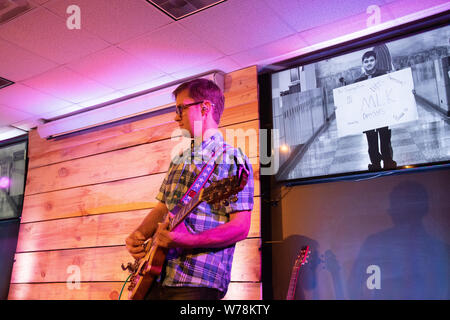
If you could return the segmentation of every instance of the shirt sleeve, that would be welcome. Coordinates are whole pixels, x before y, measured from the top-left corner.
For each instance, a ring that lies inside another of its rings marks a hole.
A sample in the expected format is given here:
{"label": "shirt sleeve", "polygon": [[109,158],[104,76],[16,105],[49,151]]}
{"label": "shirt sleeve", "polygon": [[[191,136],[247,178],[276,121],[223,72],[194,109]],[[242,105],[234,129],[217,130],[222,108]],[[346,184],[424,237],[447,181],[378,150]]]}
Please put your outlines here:
{"label": "shirt sleeve", "polygon": [[229,204],[225,206],[225,210],[227,214],[239,211],[251,211],[253,208],[254,184],[253,175],[253,170],[249,160],[245,154],[239,149],[235,149],[233,160],[230,159],[229,176],[238,175],[240,170],[244,170],[248,171],[248,177],[247,182],[244,188],[237,195],[237,201],[233,202],[229,200]]}
{"label": "shirt sleeve", "polygon": [[168,170],[160,187],[158,194],[156,195],[156,199],[161,202],[164,203],[166,203],[166,197],[167,193],[166,192],[166,188],[168,184],[168,178],[173,166],[173,162],[171,162],[169,166]]}

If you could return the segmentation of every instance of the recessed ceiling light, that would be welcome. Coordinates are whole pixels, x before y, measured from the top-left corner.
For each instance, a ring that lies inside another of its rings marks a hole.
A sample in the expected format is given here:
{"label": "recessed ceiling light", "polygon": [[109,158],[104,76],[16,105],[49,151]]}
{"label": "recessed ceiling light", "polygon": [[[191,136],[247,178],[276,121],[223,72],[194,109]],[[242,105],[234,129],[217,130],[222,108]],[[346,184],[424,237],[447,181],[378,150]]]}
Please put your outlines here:
{"label": "recessed ceiling light", "polygon": [[7,22],[32,9],[33,9],[33,5],[27,2],[29,1],[25,0],[0,0],[0,24],[6,23]]}
{"label": "recessed ceiling light", "polygon": [[227,0],[146,0],[151,4],[175,20],[179,20],[195,13],[211,7]]}

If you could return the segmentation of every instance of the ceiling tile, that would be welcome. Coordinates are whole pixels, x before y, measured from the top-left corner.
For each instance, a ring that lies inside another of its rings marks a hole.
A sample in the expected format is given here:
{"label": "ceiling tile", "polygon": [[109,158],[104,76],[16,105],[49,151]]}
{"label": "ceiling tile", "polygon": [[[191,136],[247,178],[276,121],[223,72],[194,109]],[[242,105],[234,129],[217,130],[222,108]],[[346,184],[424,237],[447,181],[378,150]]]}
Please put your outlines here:
{"label": "ceiling tile", "polygon": [[115,91],[115,92],[96,98],[78,103],[78,105],[82,106],[83,108],[85,107],[89,107],[93,106],[112,101],[119,98],[123,97],[127,95],[126,93],[119,91]]}
{"label": "ceiling tile", "polygon": [[132,86],[160,77],[165,74],[147,63],[116,47],[110,47],[97,52],[67,65],[68,68],[73,70],[80,74],[113,88],[118,89],[126,88]]}
{"label": "ceiling tile", "polygon": [[83,30],[71,30],[67,28],[65,19],[58,17],[44,8],[40,7],[16,18],[5,24],[0,26],[0,37],[52,61],[63,64],[109,46],[109,44],[99,38],[88,33]]}
{"label": "ceiling tile", "polygon": [[144,0],[79,0],[75,1],[71,0],[56,0],[48,2],[45,7],[66,20],[67,15],[66,10],[69,5],[75,4],[80,7],[81,19],[81,28],[85,29],[110,43],[118,43],[156,29],[174,21]]}
{"label": "ceiling tile", "polygon": [[41,5],[49,1],[50,0],[31,0],[34,2],[40,5]]}
{"label": "ceiling tile", "polygon": [[8,107],[4,105],[0,104],[0,126],[8,125],[9,124],[23,120],[27,119],[33,116],[32,114],[27,113]]}
{"label": "ceiling tile", "polygon": [[340,42],[337,38],[346,36],[346,40],[350,40],[348,38],[352,34],[359,31],[367,30],[367,16],[365,13],[361,13],[361,14],[350,17],[324,25],[309,29],[299,33],[304,40],[310,45],[316,45],[323,42],[323,46],[315,48],[311,48],[311,50],[318,50],[322,48],[334,45]]}
{"label": "ceiling tile", "polygon": [[246,67],[252,65],[267,64],[282,60],[287,59],[287,54],[294,52],[309,45],[297,34],[295,34],[275,41],[265,45],[261,46],[242,52],[233,55],[230,57],[241,63],[242,67]]}
{"label": "ceiling tile", "polygon": [[37,115],[45,112],[49,112],[66,106],[70,104],[69,102],[61,100],[19,83],[14,84],[0,90],[0,103],[7,106],[30,114]]}
{"label": "ceiling tile", "polygon": [[260,0],[230,0],[217,5],[209,9],[188,17],[180,21],[181,24],[194,33],[222,52],[228,55],[244,51],[249,49],[295,33],[295,30],[290,27],[273,12],[273,10]]}
{"label": "ceiling tile", "polygon": [[[298,32],[319,26],[324,26],[329,23],[362,13],[366,13],[368,7],[374,5],[381,6],[384,4],[384,0],[341,0],[337,2],[336,0],[311,0],[307,1],[301,0],[263,0],[277,13],[291,26]],[[370,17],[368,13],[366,17]]]}
{"label": "ceiling tile", "polygon": [[[395,1],[389,1],[389,5],[386,5],[386,9],[391,12],[394,18],[400,18],[410,14],[415,14],[419,12],[428,10],[433,7],[442,6],[442,11],[448,10],[450,4],[448,0],[430,0],[426,1],[420,0],[397,0]],[[428,13],[433,14],[438,13],[436,12]]]}
{"label": "ceiling tile", "polygon": [[157,31],[121,44],[118,46],[127,52],[150,63],[166,73],[170,74],[184,69],[188,66],[194,66],[215,60],[223,56],[220,52],[206,44],[203,40],[181,27],[176,23],[167,26]]}
{"label": "ceiling tile", "polygon": [[144,91],[164,85],[172,82],[176,80],[177,79],[173,77],[168,75],[166,75],[159,78],[139,84],[128,88],[122,89],[121,91],[127,94],[132,94]]}
{"label": "ceiling tile", "polygon": [[20,81],[44,72],[57,66],[57,64],[19,47],[4,40],[0,39],[0,76],[16,82]]}
{"label": "ceiling tile", "polygon": [[215,70],[219,70],[225,72],[223,73],[228,73],[242,68],[240,64],[239,64],[230,57],[225,57],[214,61],[194,67],[191,67],[181,71],[171,74],[174,78],[179,79],[187,78],[196,75],[204,73]]}
{"label": "ceiling tile", "polygon": [[59,98],[73,103],[77,103],[96,98],[110,93],[114,91],[113,89],[100,84],[65,67],[57,68],[22,82],[26,85]]}

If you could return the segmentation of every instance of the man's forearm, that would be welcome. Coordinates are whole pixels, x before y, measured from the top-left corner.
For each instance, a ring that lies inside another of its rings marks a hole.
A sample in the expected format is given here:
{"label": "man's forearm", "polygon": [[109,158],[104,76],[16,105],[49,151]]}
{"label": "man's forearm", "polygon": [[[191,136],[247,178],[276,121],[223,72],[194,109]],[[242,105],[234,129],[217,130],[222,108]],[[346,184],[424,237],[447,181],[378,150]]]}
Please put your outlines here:
{"label": "man's forearm", "polygon": [[244,239],[247,237],[250,226],[251,212],[249,211],[241,211],[243,212],[236,213],[234,218],[228,222],[215,228],[194,234],[181,230],[171,233],[174,241],[170,246],[188,248],[219,248],[226,247]]}
{"label": "man's forearm", "polygon": [[154,233],[157,229],[158,223],[162,222],[162,220],[165,215],[168,211],[166,205],[160,202],[159,201],[158,205],[153,208],[147,215],[137,229],[139,231],[144,235],[146,239],[150,238]]}

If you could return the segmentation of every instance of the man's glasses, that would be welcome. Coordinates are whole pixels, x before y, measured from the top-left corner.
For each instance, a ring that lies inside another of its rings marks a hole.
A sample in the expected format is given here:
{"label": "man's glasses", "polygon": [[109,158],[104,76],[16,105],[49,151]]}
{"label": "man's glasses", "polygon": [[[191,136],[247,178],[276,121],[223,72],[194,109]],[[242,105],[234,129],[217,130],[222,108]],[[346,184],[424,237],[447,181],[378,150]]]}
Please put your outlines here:
{"label": "man's glasses", "polygon": [[199,101],[191,103],[184,105],[177,105],[176,108],[176,114],[181,117],[182,117],[182,113],[184,109],[189,108],[191,106],[192,106],[203,103],[205,101],[203,100],[201,101]]}

